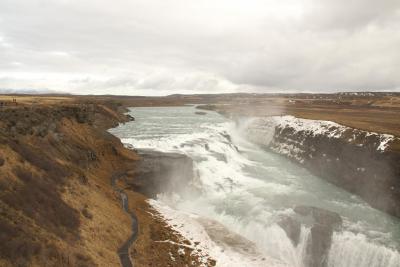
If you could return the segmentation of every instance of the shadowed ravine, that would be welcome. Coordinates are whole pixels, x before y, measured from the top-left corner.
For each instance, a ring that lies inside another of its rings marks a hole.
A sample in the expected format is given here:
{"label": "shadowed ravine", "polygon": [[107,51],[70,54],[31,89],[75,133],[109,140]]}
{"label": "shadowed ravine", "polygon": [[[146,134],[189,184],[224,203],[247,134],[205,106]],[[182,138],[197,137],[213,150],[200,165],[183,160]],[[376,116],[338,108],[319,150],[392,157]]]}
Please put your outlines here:
{"label": "shadowed ravine", "polygon": [[126,267],[133,267],[134,265],[129,255],[129,249],[134,242],[137,238],[138,230],[138,223],[136,215],[131,211],[129,210],[128,197],[123,189],[118,188],[116,184],[117,180],[125,174],[123,173],[116,173],[112,176],[111,181],[112,185],[115,191],[119,193],[121,198],[121,202],[123,210],[129,214],[131,218],[131,223],[132,233],[131,235],[118,250],[118,254],[121,262],[121,266]]}

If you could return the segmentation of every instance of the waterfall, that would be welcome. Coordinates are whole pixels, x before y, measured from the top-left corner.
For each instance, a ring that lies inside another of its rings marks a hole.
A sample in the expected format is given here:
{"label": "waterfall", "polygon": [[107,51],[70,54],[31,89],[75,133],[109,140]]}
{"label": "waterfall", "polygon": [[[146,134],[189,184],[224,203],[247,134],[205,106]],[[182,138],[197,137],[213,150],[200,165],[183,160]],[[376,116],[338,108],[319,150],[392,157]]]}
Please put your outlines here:
{"label": "waterfall", "polygon": [[[202,195],[190,197],[182,195],[164,203],[171,207],[178,218],[180,213],[191,214],[197,218],[206,218],[216,221],[230,231],[240,235],[255,244],[259,252],[265,255],[265,261],[256,261],[264,266],[306,267],[307,256],[307,247],[310,241],[311,231],[310,225],[302,224],[297,246],[293,243],[278,223],[281,217],[296,215],[293,208],[299,205],[313,206],[339,214],[345,222],[340,230],[333,233],[331,247],[328,252],[328,267],[400,267],[400,253],[393,248],[400,241],[391,235],[399,230],[399,221],[372,208],[361,199],[311,174],[305,169],[274,153],[264,150],[245,139],[235,127],[234,123],[215,113],[200,116],[196,115],[194,107],[179,107],[157,108],[133,108],[131,114],[137,120],[120,126],[112,131],[117,136],[134,147],[186,154],[193,159],[194,169]],[[243,265],[244,255],[239,255],[230,266],[261,266],[251,261]],[[200,224],[192,230],[200,229],[197,236],[206,235],[209,240],[207,229],[202,229]],[[369,232],[381,237],[380,242],[367,238]],[[185,224],[184,220],[179,222],[172,219],[167,222],[173,225]]]}
{"label": "waterfall", "polygon": [[362,267],[400,267],[400,254],[396,251],[390,248],[377,244],[368,241],[365,235],[361,234],[356,234],[346,231],[341,233],[334,233],[332,241],[332,246],[329,255],[329,262],[328,267],[355,267],[353,266]]}

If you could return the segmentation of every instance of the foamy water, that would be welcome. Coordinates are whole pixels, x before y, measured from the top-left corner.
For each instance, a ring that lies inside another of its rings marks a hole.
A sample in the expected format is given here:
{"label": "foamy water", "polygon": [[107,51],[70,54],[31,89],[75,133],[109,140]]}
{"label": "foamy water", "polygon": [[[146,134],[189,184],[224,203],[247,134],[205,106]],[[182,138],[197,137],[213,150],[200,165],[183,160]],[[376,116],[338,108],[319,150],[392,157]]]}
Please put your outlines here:
{"label": "foamy water", "polygon": [[[161,196],[152,204],[168,217],[183,226],[176,230],[187,236],[200,241],[206,246],[205,250],[216,259],[219,266],[304,266],[305,248],[310,232],[306,227],[302,227],[299,245],[293,246],[283,229],[278,226],[277,221],[282,215],[289,215],[293,213],[293,207],[297,205],[315,206],[339,213],[344,220],[343,231],[334,233],[327,266],[334,267],[356,266],[361,267],[400,267],[400,255],[398,251],[400,236],[400,225],[399,221],[372,208],[359,198],[312,175],[306,170],[273,153],[265,151],[243,138],[239,126],[216,113],[210,112],[203,116],[196,115],[194,107],[179,107],[153,108],[134,108],[129,112],[137,120],[111,130],[112,133],[121,138],[122,142],[131,144],[136,148],[154,149],[159,151],[184,153],[194,160],[194,174],[198,179],[197,185],[203,193],[197,197],[189,197],[185,195]],[[222,231],[221,225],[233,234],[230,240],[218,233]],[[232,233],[244,236],[243,240]],[[242,249],[248,245],[252,249]],[[247,245],[246,238],[251,242]]]}

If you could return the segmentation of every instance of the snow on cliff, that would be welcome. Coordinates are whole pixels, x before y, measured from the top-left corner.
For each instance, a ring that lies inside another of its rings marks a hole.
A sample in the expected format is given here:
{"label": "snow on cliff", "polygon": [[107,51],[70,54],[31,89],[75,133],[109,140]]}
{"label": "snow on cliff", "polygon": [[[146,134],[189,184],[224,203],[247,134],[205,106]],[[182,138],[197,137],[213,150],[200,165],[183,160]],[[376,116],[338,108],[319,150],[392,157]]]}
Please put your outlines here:
{"label": "snow on cliff", "polygon": [[376,150],[384,152],[390,144],[395,138],[393,135],[370,132],[352,128],[330,121],[318,120],[313,120],[293,117],[295,116],[285,115],[287,116],[276,116],[255,118],[250,120],[247,124],[246,129],[247,133],[252,135],[253,139],[256,137],[260,138],[259,140],[263,145],[267,145],[272,142],[276,131],[281,131],[288,130],[292,131],[291,135],[295,136],[296,135],[312,137],[323,136],[331,138],[345,138],[347,142],[355,144],[359,146],[363,146],[367,138],[374,140],[373,144]]}

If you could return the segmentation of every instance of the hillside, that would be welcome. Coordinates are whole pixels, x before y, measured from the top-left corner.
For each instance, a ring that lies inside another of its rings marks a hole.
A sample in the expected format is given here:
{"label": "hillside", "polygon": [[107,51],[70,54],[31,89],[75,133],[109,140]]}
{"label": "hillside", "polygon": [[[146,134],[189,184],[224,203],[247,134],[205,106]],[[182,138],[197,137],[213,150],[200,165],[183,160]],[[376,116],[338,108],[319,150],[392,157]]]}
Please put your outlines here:
{"label": "hillside", "polygon": [[[131,234],[131,218],[121,208],[120,196],[111,185],[111,177],[116,173],[123,173],[135,169],[135,165],[139,158],[133,151],[125,148],[119,140],[105,130],[129,119],[121,113],[125,110],[112,101],[96,101],[88,102],[77,97],[67,98],[34,97],[22,99],[18,98],[16,104],[9,103],[1,108],[0,115],[0,266],[121,266],[117,251]],[[171,260],[170,254],[179,258],[178,247],[167,243],[157,243],[158,240],[177,240],[181,237],[170,229],[146,203],[147,197],[131,190],[128,192],[131,211],[136,213],[139,223],[139,237],[131,251],[131,258],[139,259],[135,266],[157,266]],[[180,259],[182,266],[188,262],[197,262],[189,253]],[[127,187],[122,180],[118,185],[123,188]]]}

